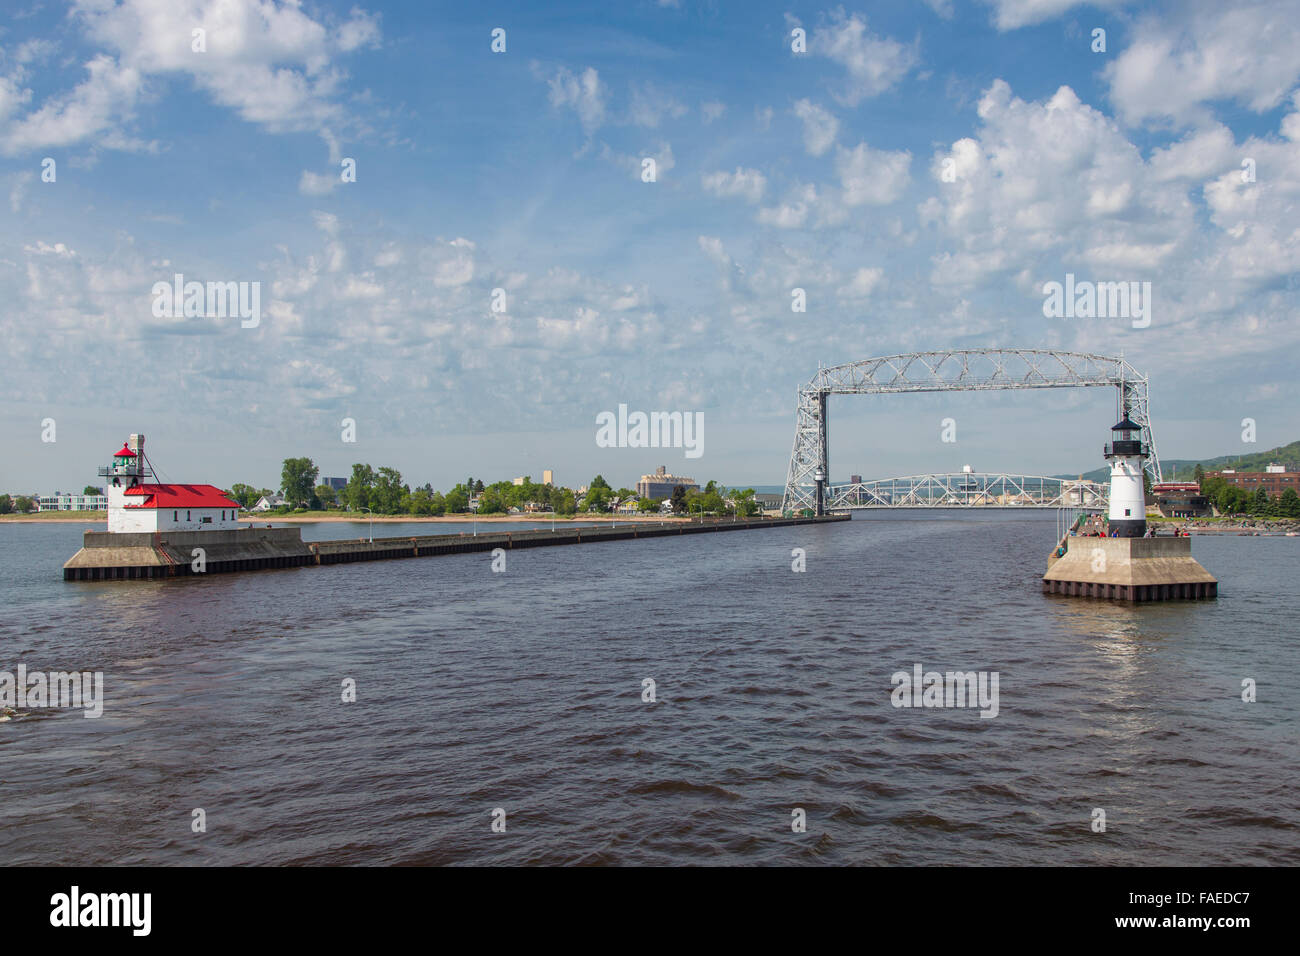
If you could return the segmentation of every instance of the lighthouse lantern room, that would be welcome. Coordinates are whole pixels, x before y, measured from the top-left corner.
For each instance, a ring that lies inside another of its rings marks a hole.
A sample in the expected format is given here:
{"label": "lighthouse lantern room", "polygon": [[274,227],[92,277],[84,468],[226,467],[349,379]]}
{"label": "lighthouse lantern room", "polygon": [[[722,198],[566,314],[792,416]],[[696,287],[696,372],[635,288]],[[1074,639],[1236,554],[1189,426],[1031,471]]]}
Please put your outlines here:
{"label": "lighthouse lantern room", "polygon": [[154,477],[144,454],[144,434],[132,434],[120,450],[113,454],[112,463],[99,469],[99,476],[107,479],[105,488],[108,510],[107,531],[125,533],[154,533],[164,531],[238,530],[241,526],[238,517],[239,504],[213,485],[146,482],[145,478]]}
{"label": "lighthouse lantern room", "polygon": [[1149,451],[1141,439],[1141,427],[1126,417],[1112,427],[1112,441],[1104,446],[1104,456],[1111,467],[1111,477],[1109,499],[1108,528],[1114,537],[1142,537],[1146,534],[1144,476],[1144,463]]}

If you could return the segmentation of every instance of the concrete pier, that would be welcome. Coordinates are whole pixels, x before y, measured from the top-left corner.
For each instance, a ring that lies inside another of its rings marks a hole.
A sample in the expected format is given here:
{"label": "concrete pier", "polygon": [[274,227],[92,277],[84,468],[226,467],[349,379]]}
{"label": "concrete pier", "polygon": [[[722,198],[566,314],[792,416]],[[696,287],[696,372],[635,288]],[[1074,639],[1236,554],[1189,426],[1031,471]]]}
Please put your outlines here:
{"label": "concrete pier", "polygon": [[[725,519],[658,524],[643,522],[579,527],[564,525],[519,531],[494,531],[475,534],[450,534],[302,542],[300,528],[249,528],[232,531],[134,533],[85,532],[82,549],[64,565],[64,580],[103,580],[169,577],[404,558],[577,544],[849,521],[849,515],[833,515],[816,518],[781,518]],[[195,549],[202,549],[203,572],[195,570]]]}
{"label": "concrete pier", "polygon": [[1068,551],[1058,558],[1055,552],[1049,557],[1047,571],[1042,580],[1044,593],[1139,602],[1217,597],[1217,580],[1191,556],[1191,539],[1186,537],[1125,538],[1076,537],[1065,537],[1061,543]]}

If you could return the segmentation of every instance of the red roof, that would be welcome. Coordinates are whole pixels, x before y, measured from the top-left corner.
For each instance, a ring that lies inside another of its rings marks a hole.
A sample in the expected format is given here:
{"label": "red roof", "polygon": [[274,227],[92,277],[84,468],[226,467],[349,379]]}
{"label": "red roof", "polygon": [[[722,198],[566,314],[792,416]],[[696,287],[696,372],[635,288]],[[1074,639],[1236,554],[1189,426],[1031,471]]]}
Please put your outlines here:
{"label": "red roof", "polygon": [[205,508],[236,509],[240,506],[219,489],[212,485],[170,484],[143,484],[129,488],[124,492],[124,496],[145,497],[140,503],[125,505],[129,508],[155,509],[160,508]]}
{"label": "red roof", "polygon": [[114,457],[137,457],[135,453],[129,449],[125,443],[124,444],[123,448],[114,454]]}

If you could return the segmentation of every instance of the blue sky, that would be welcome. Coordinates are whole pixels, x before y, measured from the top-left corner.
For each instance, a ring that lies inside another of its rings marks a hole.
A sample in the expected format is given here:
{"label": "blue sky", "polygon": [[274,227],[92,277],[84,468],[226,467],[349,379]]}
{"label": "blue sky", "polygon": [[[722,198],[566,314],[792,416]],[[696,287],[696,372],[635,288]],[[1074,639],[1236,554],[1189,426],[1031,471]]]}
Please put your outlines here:
{"label": "blue sky", "polygon": [[[790,450],[796,389],[823,364],[930,348],[1002,346],[1121,353],[1150,376],[1154,430],[1166,458],[1252,451],[1300,438],[1295,379],[1300,258],[1300,9],[1293,3],[1076,3],[1071,0],[825,4],[695,2],[408,4],[275,3],[270,0],[87,0],[0,18],[0,325],[9,359],[0,389],[0,439],[21,452],[0,468],[0,490],[79,489],[128,432],[144,431],[153,458],[173,480],[275,484],[282,457],[306,455],[337,476],[359,461],[397,466],[415,484],[555,472],[573,486],[601,471],[617,487],[658,466],[728,483],[780,483]],[[961,467],[1046,474],[1095,468],[1114,398],[1091,391],[834,400],[832,476],[905,474]],[[595,415],[619,407],[705,413],[705,453],[596,447]],[[1153,321],[1044,318],[1042,285],[1069,274],[1095,281],[1151,281]],[[151,288],[179,272],[189,280],[261,283],[262,319],[155,317]],[[1244,417],[1257,420],[1259,445],[1241,444]],[[957,419],[958,443],[939,441],[944,417]],[[807,312],[791,312],[791,289],[805,289]],[[356,182],[339,181],[343,160],[356,160]],[[355,419],[357,442],[342,442],[342,419]],[[507,31],[504,54],[489,49],[496,27]],[[794,29],[806,31],[807,53],[791,51]],[[493,289],[506,290],[506,312],[491,311]],[[56,421],[57,441],[41,442],[44,419]],[[656,160],[656,181],[642,182],[644,158]],[[1255,160],[1256,181],[1242,181],[1244,158]]]}

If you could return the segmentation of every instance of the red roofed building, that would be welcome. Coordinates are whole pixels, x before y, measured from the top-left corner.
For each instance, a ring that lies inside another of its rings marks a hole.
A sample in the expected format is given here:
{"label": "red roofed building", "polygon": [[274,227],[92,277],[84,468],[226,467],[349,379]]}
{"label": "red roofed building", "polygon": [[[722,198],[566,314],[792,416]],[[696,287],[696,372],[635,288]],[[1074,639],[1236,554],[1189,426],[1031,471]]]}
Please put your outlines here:
{"label": "red roofed building", "polygon": [[148,483],[144,478],[152,476],[143,453],[144,435],[132,435],[129,441],[113,457],[113,463],[99,470],[100,476],[108,479],[105,489],[108,500],[108,531],[128,533],[175,531],[233,530],[241,527],[238,518],[239,504],[213,485],[200,484]]}

